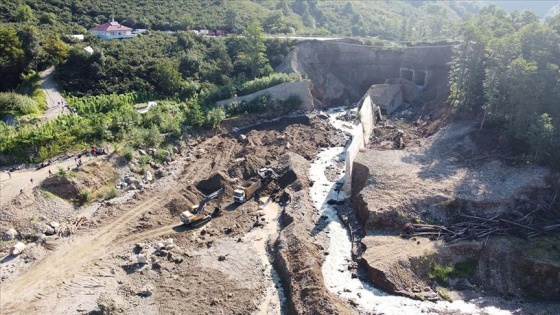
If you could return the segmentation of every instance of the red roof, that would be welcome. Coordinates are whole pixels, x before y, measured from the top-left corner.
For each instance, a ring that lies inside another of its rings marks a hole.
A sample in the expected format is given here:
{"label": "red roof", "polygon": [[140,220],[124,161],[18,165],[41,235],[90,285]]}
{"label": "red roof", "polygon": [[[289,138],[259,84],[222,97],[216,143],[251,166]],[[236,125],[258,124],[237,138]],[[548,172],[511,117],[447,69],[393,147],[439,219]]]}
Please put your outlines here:
{"label": "red roof", "polygon": [[90,31],[132,31],[132,28],[127,27],[119,24],[119,23],[114,21],[110,21],[110,22],[105,23],[95,27],[91,28]]}

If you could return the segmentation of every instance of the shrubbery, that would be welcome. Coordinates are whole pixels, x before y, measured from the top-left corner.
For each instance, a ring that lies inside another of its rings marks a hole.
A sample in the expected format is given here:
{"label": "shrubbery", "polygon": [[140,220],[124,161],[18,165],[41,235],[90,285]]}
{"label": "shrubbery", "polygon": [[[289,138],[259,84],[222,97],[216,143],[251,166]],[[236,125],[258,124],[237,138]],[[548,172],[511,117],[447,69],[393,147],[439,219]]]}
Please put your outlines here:
{"label": "shrubbery", "polygon": [[41,107],[39,103],[32,98],[27,96],[10,92],[5,93],[0,93],[0,113],[13,113],[17,115],[21,115],[38,114],[41,112]]}
{"label": "shrubbery", "polygon": [[264,89],[284,83],[289,82],[301,81],[301,76],[296,73],[287,74],[283,73],[275,73],[268,76],[255,79],[244,83],[239,87],[237,92],[238,96],[247,95]]}

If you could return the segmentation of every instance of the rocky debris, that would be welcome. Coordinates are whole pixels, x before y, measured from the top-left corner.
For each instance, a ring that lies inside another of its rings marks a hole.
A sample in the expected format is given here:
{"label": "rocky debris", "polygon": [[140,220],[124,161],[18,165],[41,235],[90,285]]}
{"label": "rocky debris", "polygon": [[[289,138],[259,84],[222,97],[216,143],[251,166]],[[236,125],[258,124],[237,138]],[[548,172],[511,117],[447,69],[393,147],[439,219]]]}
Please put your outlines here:
{"label": "rocky debris", "polygon": [[158,179],[159,178],[167,176],[167,172],[164,170],[160,168],[161,169],[159,169],[155,171],[155,175]]}
{"label": "rocky debris", "polygon": [[329,119],[329,115],[326,113],[322,111],[319,111],[318,115],[317,113],[317,117],[318,117],[322,119],[328,120]]}
{"label": "rocky debris", "polygon": [[175,246],[172,238],[168,238],[170,239],[165,240],[163,244],[164,244],[165,251],[166,250],[170,250],[174,248],[174,246]]}
{"label": "rocky debris", "polygon": [[45,235],[50,236],[56,234],[56,232],[54,228],[49,225],[45,225],[43,232]]}
{"label": "rocky debris", "polygon": [[137,263],[140,264],[148,264],[148,260],[145,254],[138,254],[137,257]]}
{"label": "rocky debris", "polygon": [[106,293],[102,293],[97,300],[97,304],[101,315],[106,315],[123,314],[124,312],[123,308],[110,296]]}
{"label": "rocky debris", "polygon": [[3,241],[7,241],[14,240],[17,236],[18,234],[16,230],[12,228],[10,228],[4,232],[2,238]]}
{"label": "rocky debris", "polygon": [[144,180],[148,182],[151,182],[153,180],[153,176],[151,172],[150,171],[146,171],[146,172],[144,176]]}
{"label": "rocky debris", "polygon": [[140,289],[137,293],[138,296],[145,297],[150,297],[153,293],[153,287],[150,285],[145,285],[144,287]]}
{"label": "rocky debris", "polygon": [[18,242],[12,246],[11,250],[11,254],[14,255],[18,255],[22,253],[26,248],[26,245],[22,242]]}
{"label": "rocky debris", "polygon": [[404,103],[405,102],[410,103],[416,99],[419,95],[420,91],[417,85],[413,82],[405,79],[397,78],[395,79],[389,79],[384,83],[391,84],[400,84],[403,96]]}

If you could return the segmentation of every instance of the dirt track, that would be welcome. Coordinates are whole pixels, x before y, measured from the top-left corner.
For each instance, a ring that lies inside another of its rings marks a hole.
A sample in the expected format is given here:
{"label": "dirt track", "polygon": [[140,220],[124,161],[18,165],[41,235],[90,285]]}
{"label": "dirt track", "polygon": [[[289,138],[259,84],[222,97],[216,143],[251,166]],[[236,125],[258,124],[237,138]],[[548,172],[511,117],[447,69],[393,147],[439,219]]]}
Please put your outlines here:
{"label": "dirt track", "polygon": [[[3,314],[34,313],[60,309],[60,305],[68,304],[63,313],[76,312],[77,303],[90,310],[100,292],[92,289],[91,296],[76,296],[72,293],[92,286],[91,275],[110,269],[119,283],[95,280],[94,287],[105,286],[121,303],[124,309],[139,311],[138,306],[153,308],[154,304],[148,300],[135,302],[126,297],[134,288],[150,282],[156,288],[157,312],[167,313],[185,309],[183,305],[177,305],[173,302],[177,287],[198,287],[204,291],[189,307],[190,313],[199,313],[208,308],[208,304],[201,302],[200,298],[227,313],[267,312],[279,312],[279,306],[274,297],[278,295],[263,287],[270,279],[270,269],[260,257],[267,254],[264,248],[270,232],[253,234],[254,213],[259,209],[257,203],[248,202],[239,209],[230,204],[222,211],[222,215],[200,229],[185,229],[179,222],[173,204],[180,208],[192,205],[201,193],[192,191],[198,182],[217,172],[223,172],[233,177],[245,177],[287,151],[297,152],[305,156],[313,156],[318,148],[334,140],[323,121],[318,120],[306,125],[284,125],[275,130],[264,130],[248,132],[248,144],[240,144],[236,139],[226,135],[213,136],[192,148],[192,152],[201,152],[195,159],[182,157],[169,166],[171,174],[156,182],[124,204],[103,204],[91,219],[90,229],[85,228],[70,239],[49,240],[56,248],[32,264],[29,269],[13,279],[2,282],[0,302]],[[136,260],[131,251],[135,242],[150,242],[170,236],[174,238],[178,246],[186,251],[184,263],[167,265],[162,261],[163,271],[135,274],[128,266]],[[230,262],[234,275],[224,278],[224,267]],[[221,254],[230,258],[219,264],[214,263]],[[226,191],[225,206],[231,201],[231,191]],[[272,216],[264,216],[267,223],[275,221]],[[7,202],[9,209],[17,207]],[[222,295],[218,303],[212,301]],[[228,298],[235,293],[235,299]],[[209,258],[213,263],[204,262]],[[206,280],[200,284],[201,277]]]}

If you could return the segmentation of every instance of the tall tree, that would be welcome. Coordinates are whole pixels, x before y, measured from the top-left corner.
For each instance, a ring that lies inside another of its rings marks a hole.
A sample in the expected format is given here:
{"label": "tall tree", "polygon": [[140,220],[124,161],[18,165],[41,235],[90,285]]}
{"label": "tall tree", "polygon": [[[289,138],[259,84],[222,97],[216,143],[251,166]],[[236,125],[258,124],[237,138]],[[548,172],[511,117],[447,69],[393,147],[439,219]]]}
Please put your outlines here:
{"label": "tall tree", "polygon": [[262,27],[257,21],[249,25],[243,34],[245,43],[245,47],[242,47],[242,52],[237,56],[248,65],[251,77],[253,78],[268,74],[272,72],[272,70],[268,62],[266,55],[266,47],[264,43],[264,32]]}
{"label": "tall tree", "polygon": [[19,80],[19,76],[22,70],[24,58],[24,52],[21,40],[18,36],[15,28],[4,24],[0,24],[0,72],[3,74],[0,77],[0,91],[4,91],[13,89]]}
{"label": "tall tree", "polygon": [[485,46],[480,32],[474,24],[464,26],[463,40],[455,49],[451,64],[450,81],[450,94],[449,99],[451,104],[455,106],[459,106],[464,109],[471,110],[479,109],[482,104],[484,71],[485,71],[483,64]]}

